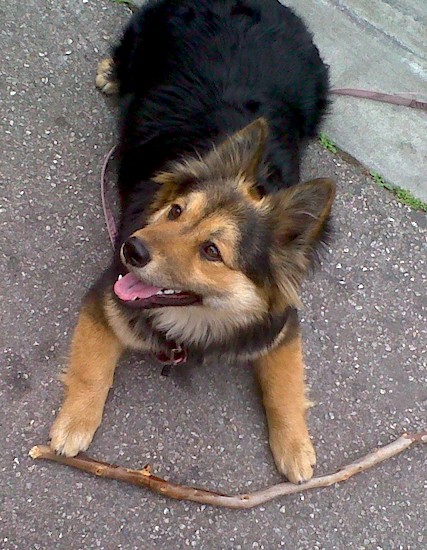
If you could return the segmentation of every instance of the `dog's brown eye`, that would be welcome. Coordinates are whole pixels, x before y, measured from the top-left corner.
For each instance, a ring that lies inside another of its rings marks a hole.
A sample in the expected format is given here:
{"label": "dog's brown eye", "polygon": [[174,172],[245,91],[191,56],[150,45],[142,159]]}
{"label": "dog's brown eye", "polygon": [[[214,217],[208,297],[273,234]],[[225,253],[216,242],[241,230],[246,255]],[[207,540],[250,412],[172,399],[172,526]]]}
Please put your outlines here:
{"label": "dog's brown eye", "polygon": [[168,219],[170,220],[174,220],[178,218],[181,214],[182,212],[182,208],[177,204],[173,204],[170,209],[168,215]]}
{"label": "dog's brown eye", "polygon": [[221,253],[220,252],[218,248],[214,243],[210,242],[205,242],[201,247],[201,252],[204,257],[208,260],[213,261],[222,261]]}

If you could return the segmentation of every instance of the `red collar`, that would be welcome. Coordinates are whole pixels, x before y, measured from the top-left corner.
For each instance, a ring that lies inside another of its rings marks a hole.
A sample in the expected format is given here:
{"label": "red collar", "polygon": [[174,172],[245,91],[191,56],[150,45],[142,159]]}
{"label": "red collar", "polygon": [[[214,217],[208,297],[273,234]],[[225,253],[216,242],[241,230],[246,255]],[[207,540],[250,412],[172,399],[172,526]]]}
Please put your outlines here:
{"label": "red collar", "polygon": [[165,352],[164,350],[160,352],[155,355],[158,361],[164,365],[161,374],[164,376],[168,376],[170,372],[172,366],[178,365],[186,362],[188,358],[187,349],[173,341],[168,341],[167,344],[169,349]]}

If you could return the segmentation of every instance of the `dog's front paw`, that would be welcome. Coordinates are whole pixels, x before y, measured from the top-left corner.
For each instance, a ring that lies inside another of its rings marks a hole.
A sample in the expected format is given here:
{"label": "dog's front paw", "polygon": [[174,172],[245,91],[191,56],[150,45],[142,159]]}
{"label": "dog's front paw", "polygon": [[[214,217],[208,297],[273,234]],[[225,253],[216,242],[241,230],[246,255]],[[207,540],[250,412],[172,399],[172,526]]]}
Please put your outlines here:
{"label": "dog's front paw", "polygon": [[70,457],[76,456],[79,452],[84,451],[88,448],[100,423],[100,420],[86,416],[78,417],[71,415],[65,411],[61,411],[52,426],[50,433],[50,445],[55,452]]}
{"label": "dog's front paw", "polygon": [[308,434],[302,437],[294,436],[290,435],[282,431],[278,430],[270,435],[270,446],[277,467],[280,473],[284,474],[292,483],[301,483],[313,477],[313,467],[316,462],[316,456],[315,451]]}
{"label": "dog's front paw", "polygon": [[107,95],[115,95],[118,91],[118,84],[114,76],[114,62],[112,58],[105,58],[98,64],[96,77],[95,82],[97,88],[102,92]]}

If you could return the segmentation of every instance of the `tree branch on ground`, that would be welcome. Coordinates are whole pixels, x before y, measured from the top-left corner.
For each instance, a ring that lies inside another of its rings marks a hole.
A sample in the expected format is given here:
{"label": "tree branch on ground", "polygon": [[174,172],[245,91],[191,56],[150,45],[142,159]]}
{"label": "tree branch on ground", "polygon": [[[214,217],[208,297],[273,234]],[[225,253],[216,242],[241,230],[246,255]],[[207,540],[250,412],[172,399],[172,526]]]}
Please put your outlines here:
{"label": "tree branch on ground", "polygon": [[50,447],[42,445],[33,447],[30,451],[30,456],[35,459],[44,459],[56,462],[79,469],[98,476],[122,481],[147,488],[152,491],[171,498],[230,508],[245,509],[252,508],[276,498],[318,488],[325,487],[341,482],[386,460],[400,453],[416,443],[427,443],[427,430],[414,434],[404,434],[393,442],[378,449],[342,468],[335,473],[314,478],[297,486],[288,482],[282,483],[253,492],[234,495],[228,495],[214,492],[209,490],[176,484],[153,475],[149,464],[141,470],[129,469],[93,459],[83,454],[73,457],[66,457],[55,453]]}

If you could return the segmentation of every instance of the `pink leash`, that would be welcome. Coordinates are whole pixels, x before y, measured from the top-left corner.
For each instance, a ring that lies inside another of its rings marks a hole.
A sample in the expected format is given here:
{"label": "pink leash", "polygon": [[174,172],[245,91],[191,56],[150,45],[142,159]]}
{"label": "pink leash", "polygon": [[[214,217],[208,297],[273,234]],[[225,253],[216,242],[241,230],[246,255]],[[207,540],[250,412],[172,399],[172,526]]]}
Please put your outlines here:
{"label": "pink leash", "polygon": [[414,99],[404,95],[405,94],[389,94],[354,88],[344,88],[338,89],[336,88],[331,90],[331,93],[337,95],[349,96],[368,99],[376,101],[408,107],[427,111],[427,102]]}
{"label": "pink leash", "polygon": [[[368,99],[376,101],[418,109],[427,111],[427,102],[414,99],[404,95],[396,94],[389,94],[353,88],[333,88],[330,93],[337,95],[348,96]],[[109,236],[112,246],[114,247],[118,234],[117,225],[110,203],[108,196],[108,181],[106,176],[109,164],[118,146],[113,146],[105,156],[101,172],[101,196],[104,215]]]}
{"label": "pink leash", "polygon": [[[101,196],[104,215],[108,232],[112,247],[114,248],[117,238],[118,233],[116,220],[112,209],[108,194],[108,183],[107,172],[109,163],[118,147],[114,145],[105,156],[101,172]],[[188,354],[187,349],[173,341],[168,341],[169,347],[167,351],[157,353],[155,356],[159,362],[163,364],[162,375],[168,376],[172,366],[176,366],[181,364],[187,362]]]}
{"label": "pink leash", "polygon": [[110,203],[108,196],[108,180],[106,175],[108,169],[109,163],[115,152],[117,148],[116,144],[109,151],[106,155],[104,159],[102,168],[101,173],[101,196],[103,211],[108,233],[111,243],[112,247],[114,248],[118,232],[115,218],[113,212],[111,208]]}

